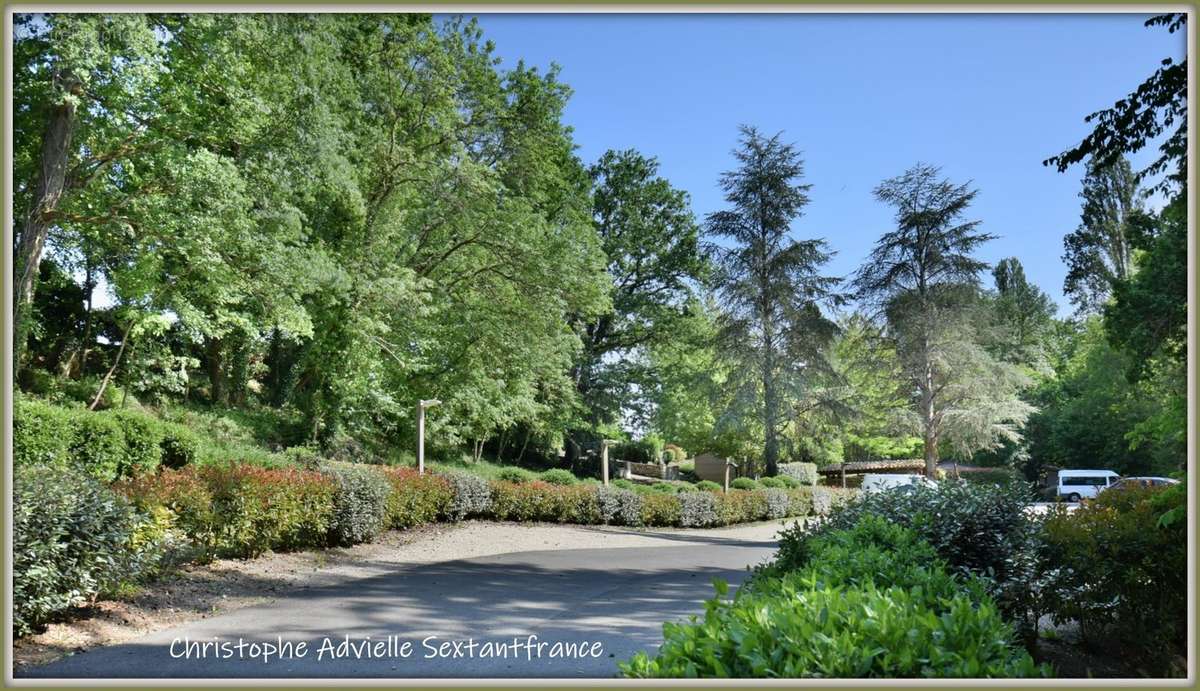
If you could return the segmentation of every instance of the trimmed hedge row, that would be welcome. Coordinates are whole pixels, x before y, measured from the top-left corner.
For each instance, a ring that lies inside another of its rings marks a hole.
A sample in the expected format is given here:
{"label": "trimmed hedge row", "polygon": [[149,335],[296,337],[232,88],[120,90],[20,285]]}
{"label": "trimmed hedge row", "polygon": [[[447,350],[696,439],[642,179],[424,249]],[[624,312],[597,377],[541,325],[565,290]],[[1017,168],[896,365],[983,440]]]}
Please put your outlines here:
{"label": "trimmed hedge row", "polygon": [[[108,587],[152,574],[160,557],[169,552],[172,560],[254,557],[268,550],[284,551],[368,542],[388,527],[401,529],[435,521],[456,521],[478,516],[500,520],[636,526],[708,527],[802,515],[844,501],[846,495],[821,488],[734,490],[727,494],[696,489],[680,492],[672,485],[635,491],[587,482],[554,485],[549,479],[518,483],[457,473],[419,475],[413,470],[333,462],[302,468],[270,469],[248,464],[190,465],[177,469],[161,466],[157,472],[133,472],[108,486],[67,464],[30,465],[29,458],[17,466],[15,494],[16,592],[27,611],[19,611],[14,631],[22,636],[62,611],[84,604]],[[146,460],[155,456],[152,444],[138,447]],[[131,467],[146,469],[149,459]],[[133,458],[128,447],[121,457]]]}
{"label": "trimmed hedge row", "polygon": [[144,513],[167,509],[195,549],[194,558],[251,557],[269,550],[301,549],[368,542],[386,528],[402,529],[436,521],[457,521],[473,516],[499,520],[665,527],[711,527],[827,512],[833,505],[844,503],[851,493],[825,488],[732,490],[727,494],[698,490],[675,493],[663,490],[640,492],[588,483],[561,485],[538,480],[520,483],[484,479],[463,473],[419,475],[413,470],[329,462],[315,470],[275,470],[246,465],[187,467],[134,476],[118,482],[112,487]]}
{"label": "trimmed hedge row", "polygon": [[60,407],[18,396],[14,399],[13,420],[13,457],[15,467],[39,465],[62,468],[76,468],[103,482],[153,471],[161,465],[180,467],[195,461],[200,454],[201,442],[199,437],[185,426],[159,420],[151,416],[128,410],[109,410],[97,412]]}

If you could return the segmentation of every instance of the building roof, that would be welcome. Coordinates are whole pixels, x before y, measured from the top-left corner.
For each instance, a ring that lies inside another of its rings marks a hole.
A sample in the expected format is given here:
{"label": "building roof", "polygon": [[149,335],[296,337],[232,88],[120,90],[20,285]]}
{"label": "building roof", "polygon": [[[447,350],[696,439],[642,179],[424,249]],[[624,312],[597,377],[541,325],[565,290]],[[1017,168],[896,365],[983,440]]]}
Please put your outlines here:
{"label": "building roof", "polygon": [[818,472],[824,475],[840,475],[843,471],[847,474],[858,474],[877,471],[918,470],[924,469],[925,463],[923,459],[900,459],[896,460],[884,460],[852,462],[830,465],[819,468]]}

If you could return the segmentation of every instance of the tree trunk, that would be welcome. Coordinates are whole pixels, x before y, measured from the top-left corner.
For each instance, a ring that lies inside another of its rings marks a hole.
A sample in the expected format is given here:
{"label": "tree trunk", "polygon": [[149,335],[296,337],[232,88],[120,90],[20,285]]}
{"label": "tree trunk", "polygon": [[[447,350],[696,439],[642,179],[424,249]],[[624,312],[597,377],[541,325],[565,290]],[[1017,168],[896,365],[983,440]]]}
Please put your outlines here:
{"label": "tree trunk", "polygon": [[764,339],[766,343],[766,351],[764,355],[762,377],[764,400],[764,454],[765,474],[770,477],[777,475],[778,469],[779,446],[778,435],[779,405],[774,374],[774,362],[775,356],[772,345],[773,331],[768,323],[764,331]]}
{"label": "tree trunk", "polygon": [[210,401],[214,404],[222,404],[225,398],[222,365],[222,342],[219,338],[209,337],[207,345],[206,362],[210,381]]}
{"label": "tree trunk", "polygon": [[129,335],[134,321],[132,318],[123,333],[121,343],[113,363],[103,379],[95,397],[89,407],[89,410],[95,410],[120,362],[129,340]]}
{"label": "tree trunk", "polygon": [[527,431],[520,451],[517,458],[519,463],[523,459],[529,443],[531,437],[532,431],[530,427]]}
{"label": "tree trunk", "polygon": [[926,364],[925,371],[925,382],[921,392],[922,400],[921,411],[923,427],[925,472],[927,477],[931,479],[936,479],[938,459],[938,434],[934,408],[932,367]]}
{"label": "tree trunk", "polygon": [[95,268],[90,259],[85,259],[85,319],[84,326],[77,351],[68,361],[62,371],[63,376],[70,377],[74,369],[75,378],[82,378],[86,373],[86,363],[90,350],[89,340],[91,336],[93,321],[93,294],[97,283],[94,276]]}
{"label": "tree trunk", "polygon": [[82,90],[81,84],[68,73],[58,78],[62,99],[49,110],[40,153],[40,165],[31,207],[21,229],[19,243],[14,260],[14,336],[13,347],[14,367],[19,365],[24,355],[28,330],[27,320],[29,308],[32,303],[36,278],[50,227],[50,216],[57,208],[64,191],[74,125],[77,97]]}

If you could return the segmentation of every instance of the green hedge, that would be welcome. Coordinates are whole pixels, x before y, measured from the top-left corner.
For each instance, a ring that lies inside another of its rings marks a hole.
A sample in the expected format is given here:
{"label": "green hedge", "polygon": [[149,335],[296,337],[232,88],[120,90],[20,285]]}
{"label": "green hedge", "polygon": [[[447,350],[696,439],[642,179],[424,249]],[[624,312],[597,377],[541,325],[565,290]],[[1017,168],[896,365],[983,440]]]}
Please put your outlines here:
{"label": "green hedge", "polygon": [[[269,550],[307,549],[369,541],[386,527],[404,528],[432,521],[482,517],[501,520],[667,527],[709,527],[788,516],[806,516],[814,506],[812,489],[733,490],[727,494],[700,490],[677,492],[675,486],[646,487],[640,492],[588,482],[569,483],[491,481],[461,473],[419,475],[413,470],[331,462],[312,471],[298,468],[270,469],[246,463],[198,464],[147,472],[155,443],[188,438],[167,427],[162,438],[134,415],[85,413],[72,443],[94,455],[93,472],[115,475],[125,466],[130,473],[112,484],[115,494],[48,451],[32,458],[52,459],[56,466],[37,465],[27,456],[18,467],[16,536],[18,593],[29,602],[14,631],[27,634],[35,624],[94,595],[111,581],[154,570],[150,554],[161,554],[170,541],[173,560],[253,557]],[[38,410],[22,420],[55,423],[55,411]]]}
{"label": "green hedge", "polygon": [[160,553],[160,543],[146,529],[151,521],[138,515],[128,502],[94,480],[68,469],[43,466],[18,466],[13,471],[13,633],[18,636],[30,633],[70,609],[87,604],[98,595],[121,582],[134,579],[153,566]]}
{"label": "green hedge", "polygon": [[1041,536],[1040,562],[1042,606],[1058,622],[1077,620],[1087,644],[1116,651],[1125,659],[1130,660],[1147,676],[1186,676],[1188,612],[1186,483],[1163,489],[1134,489],[1102,492],[1097,499],[1071,512],[1062,509],[1052,512],[1045,522]]}
{"label": "green hedge", "polygon": [[620,667],[626,676],[642,678],[717,677],[755,678],[908,677],[1047,677],[1050,669],[1036,666],[1028,654],[1013,643],[1016,635],[1000,615],[981,582],[952,576],[932,548],[912,531],[872,516],[854,527],[828,533],[810,542],[808,560],[798,568],[760,572],[729,602],[725,583],[717,582],[717,596],[706,603],[704,619],[685,624],[664,623],[664,643],[653,657],[640,652]]}

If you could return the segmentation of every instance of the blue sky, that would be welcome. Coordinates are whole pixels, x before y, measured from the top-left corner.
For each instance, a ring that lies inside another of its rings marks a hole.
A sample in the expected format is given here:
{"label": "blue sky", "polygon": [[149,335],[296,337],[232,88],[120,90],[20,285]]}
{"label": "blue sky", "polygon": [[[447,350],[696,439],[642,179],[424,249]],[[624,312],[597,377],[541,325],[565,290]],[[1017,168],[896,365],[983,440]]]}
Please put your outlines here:
{"label": "blue sky", "polygon": [[[1181,58],[1185,52],[1185,35],[1142,26],[1147,15],[818,15],[814,14],[568,15],[479,15],[480,23],[508,67],[520,59],[537,66],[561,65],[561,79],[575,90],[564,119],[574,128],[581,158],[589,164],[607,149],[634,148],[660,159],[662,175],[690,194],[698,218],[725,205],[716,180],[730,166],[739,123],[753,124],[769,134],[780,130],[803,151],[812,202],[792,228],[796,238],[825,237],[837,253],[828,272],[847,276],[863,261],[878,235],[892,226],[891,210],[872,199],[871,191],[882,179],[897,175],[918,161],[938,165],[954,181],[973,180],[980,192],[970,215],[999,237],[981,253],[986,261],[1018,256],[1030,277],[1059,303],[1061,315],[1070,311],[1063,298],[1062,236],[1079,225],[1079,168],[1060,174],[1040,161],[1079,141],[1089,130],[1082,117],[1123,97],[1155,70],[1163,57]],[[1147,149],[1133,158],[1135,167],[1152,159]]]}

